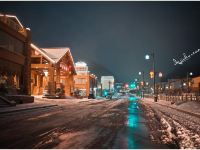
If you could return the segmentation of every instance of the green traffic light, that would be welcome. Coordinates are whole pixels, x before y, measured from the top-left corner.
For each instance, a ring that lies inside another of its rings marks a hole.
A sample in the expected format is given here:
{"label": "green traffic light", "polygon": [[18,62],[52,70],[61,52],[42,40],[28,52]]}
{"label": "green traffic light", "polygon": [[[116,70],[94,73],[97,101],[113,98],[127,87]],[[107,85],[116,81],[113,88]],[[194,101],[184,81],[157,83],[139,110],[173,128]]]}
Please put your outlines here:
{"label": "green traffic light", "polygon": [[135,82],[130,84],[130,88],[133,88],[131,89],[136,88],[136,86]]}
{"label": "green traffic light", "polygon": [[104,91],[104,95],[107,96],[108,94],[108,92],[106,91]]}

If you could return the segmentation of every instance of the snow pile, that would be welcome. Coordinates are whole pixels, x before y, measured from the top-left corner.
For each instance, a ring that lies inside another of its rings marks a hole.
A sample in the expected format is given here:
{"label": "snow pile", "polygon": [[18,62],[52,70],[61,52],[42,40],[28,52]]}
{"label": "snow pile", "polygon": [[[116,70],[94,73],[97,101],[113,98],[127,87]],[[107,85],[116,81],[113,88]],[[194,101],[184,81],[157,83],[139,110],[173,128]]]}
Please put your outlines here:
{"label": "snow pile", "polygon": [[200,114],[200,102],[196,101],[190,101],[186,102],[176,106],[177,108],[187,111],[191,112],[198,113]]}
{"label": "snow pile", "polygon": [[[146,116],[149,123],[150,133],[151,133],[150,138],[151,136],[152,141],[160,141],[164,144],[175,147],[183,149],[190,148],[188,149],[200,148],[200,118],[197,117],[172,108],[165,105],[161,105],[157,103],[147,101],[143,101],[142,103],[146,111]],[[160,135],[159,137],[154,135]]]}
{"label": "snow pile", "polygon": [[190,133],[191,135],[190,131],[180,125],[178,122],[174,121],[173,122],[174,126],[177,137],[178,143],[179,143],[179,147],[182,149],[189,148],[194,149],[195,147],[193,142],[191,138],[190,137]]}
{"label": "snow pile", "polygon": [[161,137],[161,139],[164,144],[173,143],[174,135],[172,133],[172,128],[168,122],[163,118],[161,118],[161,124],[163,129],[162,132],[163,133]]}

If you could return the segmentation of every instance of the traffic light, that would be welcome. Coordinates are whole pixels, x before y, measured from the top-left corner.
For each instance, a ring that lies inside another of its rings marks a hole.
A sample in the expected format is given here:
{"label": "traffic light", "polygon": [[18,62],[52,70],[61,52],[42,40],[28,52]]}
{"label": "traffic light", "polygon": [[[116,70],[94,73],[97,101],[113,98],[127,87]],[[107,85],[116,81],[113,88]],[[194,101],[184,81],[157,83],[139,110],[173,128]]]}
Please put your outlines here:
{"label": "traffic light", "polygon": [[136,87],[136,83],[134,82],[130,84],[130,88],[133,89],[137,88]]}
{"label": "traffic light", "polygon": [[104,91],[104,96],[107,96],[108,94],[108,92],[106,91]]}
{"label": "traffic light", "polygon": [[154,78],[154,72],[152,70],[150,73],[150,78]]}
{"label": "traffic light", "polygon": [[128,88],[130,86],[127,84],[125,84],[125,88]]}

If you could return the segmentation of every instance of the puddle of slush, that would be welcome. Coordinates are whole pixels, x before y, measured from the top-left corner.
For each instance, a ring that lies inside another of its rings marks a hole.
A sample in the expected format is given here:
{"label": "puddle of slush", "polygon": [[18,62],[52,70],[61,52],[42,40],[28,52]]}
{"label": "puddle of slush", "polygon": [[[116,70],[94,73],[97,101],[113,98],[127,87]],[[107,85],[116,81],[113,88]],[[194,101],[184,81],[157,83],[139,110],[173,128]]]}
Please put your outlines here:
{"label": "puddle of slush", "polygon": [[113,148],[133,149],[137,149],[139,148],[143,149],[150,148],[166,148],[162,146],[164,145],[159,145],[152,143],[150,139],[148,130],[145,124],[145,120],[142,116],[142,112],[143,113],[139,106],[138,101],[139,100],[135,97],[130,97],[129,100],[128,114],[127,118],[127,122],[125,127],[121,129],[117,135],[116,141],[114,142],[114,146]]}

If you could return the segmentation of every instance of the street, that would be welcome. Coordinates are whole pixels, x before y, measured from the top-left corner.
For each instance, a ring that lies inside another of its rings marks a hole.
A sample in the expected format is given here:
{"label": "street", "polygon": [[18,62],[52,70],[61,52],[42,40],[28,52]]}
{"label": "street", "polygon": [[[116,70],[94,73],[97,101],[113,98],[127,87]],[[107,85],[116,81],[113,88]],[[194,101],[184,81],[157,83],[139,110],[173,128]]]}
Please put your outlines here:
{"label": "street", "polygon": [[[189,105],[171,105],[168,101],[159,100],[156,104],[152,99],[146,98],[142,100],[131,97],[117,100],[89,99],[47,99],[35,98],[35,102],[31,104],[23,104],[8,108],[2,108],[0,112],[0,130],[1,134],[0,139],[0,148],[68,148],[72,149],[85,148],[116,148],[130,149],[137,148],[200,148],[200,127],[199,129],[200,115],[194,110],[192,112],[188,106],[195,102],[190,102]],[[189,111],[185,110],[183,106],[187,107]]]}
{"label": "street", "polygon": [[39,99],[34,102],[39,105],[44,104],[55,104],[58,106],[41,108],[31,110],[27,110],[10,113],[0,114],[0,130],[1,134],[0,139],[0,147],[3,148],[157,148],[164,147],[152,143],[149,137],[148,130],[145,124],[145,120],[137,102],[138,101],[129,101],[124,99],[116,100],[100,100],[78,99],[67,99],[45,100],[39,100]]}

